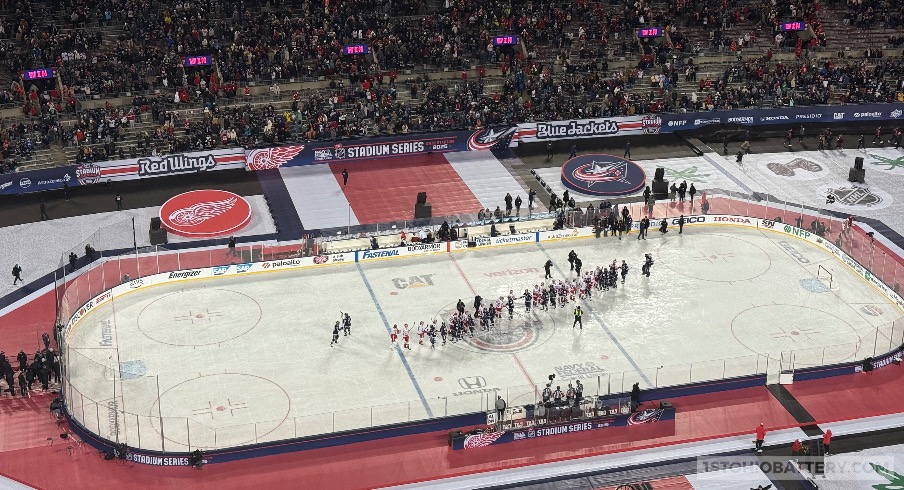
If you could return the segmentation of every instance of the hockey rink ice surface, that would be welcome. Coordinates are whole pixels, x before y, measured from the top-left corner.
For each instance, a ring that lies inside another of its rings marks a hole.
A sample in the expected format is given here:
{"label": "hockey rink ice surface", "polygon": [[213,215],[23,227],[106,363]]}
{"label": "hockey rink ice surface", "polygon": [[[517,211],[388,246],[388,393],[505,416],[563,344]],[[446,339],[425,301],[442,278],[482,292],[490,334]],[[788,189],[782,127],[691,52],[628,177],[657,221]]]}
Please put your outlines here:
{"label": "hockey rink ice surface", "polygon": [[[236,446],[483,410],[492,405],[497,392],[512,406],[532,403],[550,374],[557,374],[552,388],[581,377],[585,396],[628,391],[636,381],[644,388],[757,373],[776,374],[793,361],[796,368],[861,359],[888,350],[889,335],[901,338],[901,312],[875,289],[834,258],[806,242],[782,234],[732,226],[688,226],[682,236],[674,226],[665,237],[654,231],[646,241],[637,241],[635,232],[623,238],[577,239],[546,243],[472,249],[462,252],[182,282],[141,289],[91,311],[69,335],[70,406],[76,419],[102,436],[126,441],[130,446],[165,451]],[[554,279],[570,276],[567,255],[573,248],[587,269],[625,259],[631,268],[625,285],[585,301],[583,329],[573,328],[573,302],[563,309],[525,313],[523,301],[517,301],[514,320],[503,319],[491,330],[456,343],[418,345],[415,324],[449,315],[460,297],[471,311],[475,292],[488,300],[544,282],[543,263],[552,258]],[[389,327],[406,323],[412,325],[412,350],[390,345]],[[352,315],[352,334],[330,347],[332,327],[342,311]],[[645,252],[656,258],[650,279],[639,274]],[[816,278],[820,265],[832,274],[832,287]]]}

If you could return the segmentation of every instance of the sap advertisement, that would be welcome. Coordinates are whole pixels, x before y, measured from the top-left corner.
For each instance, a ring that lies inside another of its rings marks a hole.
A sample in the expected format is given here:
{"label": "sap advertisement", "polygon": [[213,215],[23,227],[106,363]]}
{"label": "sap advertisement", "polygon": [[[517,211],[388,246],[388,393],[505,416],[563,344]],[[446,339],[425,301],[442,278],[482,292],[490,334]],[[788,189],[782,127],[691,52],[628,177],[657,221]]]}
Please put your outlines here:
{"label": "sap advertisement", "polygon": [[904,119],[904,104],[870,104],[868,105],[847,105],[794,107],[775,109],[761,109],[730,111],[705,112],[678,114],[662,114],[661,132],[671,132],[698,129],[709,125],[726,124],[751,125],[800,124],[811,122],[826,123],[854,123]]}
{"label": "sap advertisement", "polygon": [[486,128],[475,131],[459,131],[438,133],[414,134],[393,137],[358,139],[328,142],[318,142],[263,149],[246,150],[245,163],[248,170],[263,170],[323,163],[356,161],[437,153],[484,150],[488,150],[506,147],[517,127],[502,127],[500,128]]}
{"label": "sap advertisement", "polygon": [[67,166],[24,172],[18,172],[7,174],[0,174],[0,195],[10,195],[61,189],[66,185],[70,187],[79,186],[76,166]]}

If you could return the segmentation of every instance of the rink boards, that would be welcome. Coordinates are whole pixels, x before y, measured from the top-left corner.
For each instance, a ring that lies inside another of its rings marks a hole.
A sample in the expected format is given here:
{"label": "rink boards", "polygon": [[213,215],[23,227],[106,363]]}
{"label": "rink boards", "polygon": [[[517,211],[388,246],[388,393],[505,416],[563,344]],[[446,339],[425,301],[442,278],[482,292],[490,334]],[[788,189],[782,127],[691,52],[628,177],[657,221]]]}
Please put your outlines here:
{"label": "rink boards", "polygon": [[[344,354],[327,349],[305,349],[305,366],[292,366],[321,375],[306,381],[338,378],[349,385],[348,392],[362,395],[348,395],[350,399],[336,402],[356,417],[354,421],[340,424],[334,419],[334,431],[351,430],[359,427],[426,419],[442,420],[443,415],[474,413],[487,404],[478,403],[486,390],[491,394],[498,387],[512,386],[511,391],[505,391],[512,405],[531,401],[534,382],[543,373],[556,372],[563,383],[573,379],[597,380],[592,389],[602,392],[623,390],[638,378],[646,381],[646,386],[676,386],[697,380],[716,379],[726,377],[723,360],[739,354],[716,341],[710,343],[727,351],[699,354],[707,357],[693,360],[699,366],[716,366],[722,369],[711,375],[704,369],[693,369],[694,380],[667,366],[661,373],[654,365],[658,359],[669,359],[676,355],[675,346],[679,335],[692,342],[710,335],[713,325],[723,319],[724,313],[716,310],[722,301],[734,301],[731,297],[709,297],[703,291],[673,287],[658,288],[656,299],[676,308],[685,308],[683,318],[684,328],[673,336],[664,336],[643,324],[630,325],[615,311],[604,312],[607,302],[593,304],[604,314],[598,323],[605,321],[614,327],[629,351],[642,345],[646,353],[633,352],[639,361],[634,365],[629,355],[619,356],[620,343],[606,335],[606,326],[585,338],[579,349],[569,333],[570,320],[559,319],[561,334],[556,334],[555,318],[543,313],[543,329],[524,333],[536,341],[536,349],[513,344],[480,346],[462,343],[441,355],[434,356],[428,348],[415,346],[415,350],[396,359],[393,352],[385,358],[383,347],[386,337],[380,331],[382,327],[396,321],[407,321],[414,315],[423,317],[426,311],[444,311],[445,303],[459,297],[466,297],[476,289],[490,298],[485,292],[530,283],[530,273],[543,274],[535,268],[524,268],[525,264],[542,264],[549,251],[563,257],[569,248],[577,249],[589,264],[594,260],[583,255],[595,249],[607,255],[616,249],[606,247],[606,239],[583,240],[579,243],[568,244],[572,239],[593,237],[590,228],[535,232],[475,239],[470,247],[467,241],[415,245],[387,249],[350,252],[301,258],[183,270],[156,274],[119,285],[96,296],[82,306],[71,318],[64,331],[67,346],[72,348],[72,355],[66,358],[74,391],[79,390],[88,399],[97,400],[86,410],[77,398],[67,401],[67,408],[75,420],[81,423],[87,417],[86,431],[92,431],[97,416],[97,435],[110,440],[117,431],[133,445],[149,450],[165,449],[168,453],[186,447],[186,442],[204,447],[242,447],[251,439],[262,442],[289,440],[305,435],[330,434],[330,413],[313,413],[323,408],[305,403],[305,383],[292,377],[282,378],[269,362],[244,366],[250,371],[241,375],[275,375],[273,386],[284,387],[289,401],[284,413],[270,414],[270,407],[250,407],[261,412],[253,414],[248,410],[247,420],[242,420],[243,427],[253,427],[249,434],[240,433],[231,426],[214,426],[215,438],[204,437],[206,428],[196,424],[196,417],[191,418],[191,427],[170,423],[174,416],[184,421],[191,414],[171,411],[206,394],[215,395],[226,392],[225,386],[234,381],[233,392],[252,393],[234,373],[212,373],[213,358],[201,362],[197,365],[165,363],[163,358],[173,361],[186,361],[177,355],[196,349],[230,361],[232,352],[216,350],[222,347],[201,343],[191,343],[188,338],[196,335],[170,318],[173,302],[147,318],[157,326],[155,334],[163,334],[177,337],[174,346],[148,351],[134,350],[140,332],[129,325],[131,321],[141,329],[142,315],[130,320],[130,308],[137,309],[134,303],[165,302],[164,298],[174,298],[175,302],[185,306],[218,305],[224,322],[242,314],[242,304],[232,300],[225,302],[223,298],[239,298],[225,293],[221,282],[213,280],[195,287],[190,281],[205,279],[227,279],[226,283],[240,281],[245,283],[246,293],[275,303],[267,308],[275,314],[266,324],[274,331],[291,331],[298,335],[290,339],[279,337],[261,337],[260,346],[289,344],[321,337],[315,325],[331,325],[325,319],[311,318],[303,329],[297,329],[294,323],[274,319],[282,311],[304,310],[327,310],[338,305],[337,294],[371,294],[373,306],[364,299],[359,305],[344,304],[342,310],[349,306],[357,328],[362,325],[374,327],[368,331],[356,330],[355,341],[349,342]],[[792,236],[819,248],[799,247],[798,253],[808,254],[812,261],[837,259],[853,272],[849,280],[858,287],[846,289],[848,299],[860,289],[872,296],[876,289],[898,308],[889,308],[896,313],[902,304],[901,298],[845,253],[823,239],[804,230],[773,221],[754,218],[719,215],[699,215],[686,218],[688,228],[712,225],[739,226],[738,233],[714,233],[727,250],[743,258],[743,252],[733,242],[732,235],[743,235],[765,230],[781,238]],[[786,291],[762,289],[767,310],[782,314],[791,323],[797,318],[804,322],[819,323],[824,320],[818,310],[801,309],[808,304],[802,301],[795,309],[776,310],[771,304],[782,301]],[[630,298],[619,297],[618,301],[625,301],[623,310],[638,311],[649,306],[649,282],[641,281],[634,284]],[[286,292],[295,289],[292,284],[302,284],[297,290],[314,292],[302,283],[292,283],[297,276],[306,276],[312,282],[321,277],[329,277],[333,284],[322,291],[325,296],[310,294],[306,300]],[[180,365],[178,370],[161,374],[155,391],[154,376],[138,378],[134,373],[125,371],[136,360],[141,360],[151,373],[160,373],[153,363]],[[670,247],[660,250],[663,268],[689,262],[683,247]],[[204,379],[215,374],[227,384],[210,386],[208,390],[176,387],[184,383],[195,383],[194,373],[201,371]],[[433,273],[429,285],[437,284],[445,293],[436,296],[433,288],[407,289],[409,278],[427,272]],[[91,370],[92,366],[105,364],[105,356],[119,352],[120,329],[127,349],[121,353],[126,362],[115,362],[111,357],[103,375]],[[759,353],[737,359],[744,362],[744,368],[729,366],[727,377],[750,373],[754,362],[759,363]],[[857,349],[821,361],[817,355],[807,366],[818,366],[851,359],[859,354],[859,336]],[[791,252],[779,245],[774,259],[795,267],[803,264]],[[612,236],[609,242],[639,247],[641,243],[653,245],[679,239],[675,234],[663,241],[640,242],[630,235],[628,242],[616,242]],[[386,368],[374,379],[375,371],[367,371],[365,376],[354,376],[351,368],[372,365]],[[714,263],[708,270],[715,271],[713,291],[719,289],[725,278],[720,265]],[[159,440],[164,423],[156,421],[161,405],[167,410],[161,417],[166,420],[166,446]],[[384,414],[367,410],[372,400],[389,403]],[[116,348],[106,337],[105,317],[113,319],[111,334],[116,340]],[[509,263],[503,272],[487,270],[488,260],[495,264]],[[305,273],[274,276],[260,276],[265,272],[292,271]],[[272,393],[255,393],[252,400],[273,400]],[[431,303],[408,302],[410,297],[434,297]],[[122,371],[121,381],[111,382],[113,374],[117,363]],[[534,245],[511,250],[492,250],[517,244]],[[601,363],[587,353],[611,355]],[[321,271],[316,268],[342,263],[347,266]],[[515,386],[522,373],[530,385]],[[661,317],[651,315],[647,323],[661,324]],[[704,246],[701,240],[691,239],[687,246]],[[756,342],[748,348],[756,352],[761,339],[750,339]],[[593,360],[596,366],[592,372],[587,371],[588,360]],[[742,292],[755,293],[757,286],[752,284]],[[241,356],[246,349],[241,346],[233,346]],[[360,262],[374,262],[373,266],[362,268]],[[449,254],[464,250],[475,251],[471,254]],[[359,414],[370,415],[370,419],[358,420]],[[756,372],[766,372],[761,364],[757,364]],[[551,335],[553,339],[548,345],[540,347]],[[711,233],[698,233],[690,236],[705,237]],[[80,365],[80,358],[95,364]],[[244,281],[245,276],[255,276],[254,281]],[[424,412],[416,401],[415,396],[420,397]],[[411,259],[407,261],[389,260],[403,257]],[[380,345],[379,354],[372,349],[374,345]],[[829,311],[833,305],[824,305],[823,311]],[[636,374],[618,373],[636,369]],[[802,278],[813,272],[802,270]],[[133,413],[140,413],[140,421],[136,421]],[[259,440],[256,429],[263,429]],[[288,418],[286,423],[278,421],[284,416]],[[480,253],[482,250],[491,250],[491,254]],[[406,385],[410,376],[413,387]],[[106,423],[107,411],[112,422]],[[125,403],[126,409],[121,408],[117,403]],[[130,296],[130,292],[147,292]],[[689,324],[697,325],[697,330],[691,329]],[[758,263],[751,255],[747,260]],[[825,257],[818,260],[814,253]],[[563,310],[559,316],[569,316]],[[125,296],[124,301],[112,302]],[[610,378],[614,384],[607,388]],[[484,387],[473,389],[472,384]],[[418,305],[417,312],[410,305]],[[181,347],[190,344],[199,347]],[[328,331],[318,330],[325,336]],[[873,287],[860,282],[857,277]],[[204,294],[196,292],[200,288]]]}

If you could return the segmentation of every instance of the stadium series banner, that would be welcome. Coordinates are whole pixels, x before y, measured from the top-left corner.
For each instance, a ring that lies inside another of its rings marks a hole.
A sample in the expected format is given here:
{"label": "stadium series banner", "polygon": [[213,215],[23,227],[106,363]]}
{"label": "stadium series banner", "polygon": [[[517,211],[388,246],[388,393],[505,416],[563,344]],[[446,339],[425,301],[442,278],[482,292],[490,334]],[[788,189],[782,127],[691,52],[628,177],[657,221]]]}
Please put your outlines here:
{"label": "stadium series banner", "polygon": [[325,163],[370,160],[385,158],[452,152],[484,150],[506,147],[516,127],[502,127],[500,128],[485,128],[475,131],[457,131],[437,133],[412,134],[390,137],[367,138],[293,145],[262,149],[247,149],[245,155],[245,165],[248,170],[260,170]]}
{"label": "stadium series banner", "polygon": [[675,408],[658,408],[643,410],[625,415],[619,414],[590,419],[574,420],[570,422],[491,432],[486,432],[453,439],[452,446],[454,450],[471,449],[519,441],[534,441],[550,437],[613,427],[635,426],[671,420],[675,420]]}

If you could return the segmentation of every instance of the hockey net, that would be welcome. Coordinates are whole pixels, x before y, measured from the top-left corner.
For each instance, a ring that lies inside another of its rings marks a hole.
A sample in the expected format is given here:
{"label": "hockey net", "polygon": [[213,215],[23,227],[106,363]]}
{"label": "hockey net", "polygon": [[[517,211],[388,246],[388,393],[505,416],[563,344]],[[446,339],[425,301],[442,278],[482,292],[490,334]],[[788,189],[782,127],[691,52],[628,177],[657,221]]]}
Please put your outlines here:
{"label": "hockey net", "polygon": [[838,291],[838,285],[834,283],[833,276],[832,272],[828,269],[822,266],[823,265],[818,265],[817,278],[820,282],[824,284],[827,289],[831,291]]}

